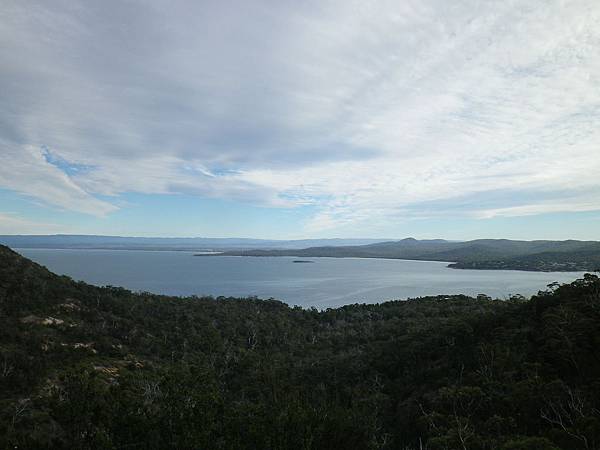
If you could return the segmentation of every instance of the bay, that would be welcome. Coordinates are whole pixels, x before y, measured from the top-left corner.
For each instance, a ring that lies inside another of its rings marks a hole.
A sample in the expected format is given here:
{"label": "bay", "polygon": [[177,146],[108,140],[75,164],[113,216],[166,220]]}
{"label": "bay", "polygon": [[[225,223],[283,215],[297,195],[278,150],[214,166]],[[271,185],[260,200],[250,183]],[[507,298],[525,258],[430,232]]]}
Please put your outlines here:
{"label": "bay", "polygon": [[507,298],[514,293],[529,296],[543,290],[552,282],[570,282],[582,276],[582,272],[544,272],[465,270],[449,269],[444,262],[348,258],[302,258],[314,263],[298,264],[298,257],[256,257],[194,256],[193,252],[177,251],[93,250],[58,249],[16,249],[19,253],[45,266],[51,271],[93,284],[120,286],[133,290],[180,296],[197,295],[274,298],[290,304],[305,307],[327,308],[356,303],[370,303],[432,295],[458,294],[475,295],[482,293],[495,298]]}

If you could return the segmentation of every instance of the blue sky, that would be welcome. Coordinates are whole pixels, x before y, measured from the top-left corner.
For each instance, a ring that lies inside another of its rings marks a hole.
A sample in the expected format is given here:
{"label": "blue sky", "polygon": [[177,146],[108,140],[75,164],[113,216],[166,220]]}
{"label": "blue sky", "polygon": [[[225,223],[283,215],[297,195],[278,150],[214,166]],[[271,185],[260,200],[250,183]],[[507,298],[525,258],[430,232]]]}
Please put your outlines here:
{"label": "blue sky", "polygon": [[238,1],[110,2],[8,0],[0,15],[0,233],[77,233],[150,236],[186,236],[288,238],[321,237],[443,238],[600,239],[600,3],[594,0],[514,0],[491,2],[478,0],[245,2]]}

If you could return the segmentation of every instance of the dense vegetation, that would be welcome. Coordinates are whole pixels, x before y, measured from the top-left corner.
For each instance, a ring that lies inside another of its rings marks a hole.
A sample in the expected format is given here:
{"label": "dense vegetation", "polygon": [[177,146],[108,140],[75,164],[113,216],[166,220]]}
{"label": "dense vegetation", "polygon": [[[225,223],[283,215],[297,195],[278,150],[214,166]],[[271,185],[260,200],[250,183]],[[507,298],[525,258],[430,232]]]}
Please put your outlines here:
{"label": "dense vegetation", "polygon": [[135,294],[118,287],[99,288],[58,276],[4,247],[0,247],[0,448],[70,448],[327,449],[506,449],[600,449],[600,281],[594,274],[565,286],[553,286],[531,299],[516,298],[506,301],[461,296],[433,297],[371,305],[354,305],[323,311],[292,308],[274,300],[219,298],[174,298],[143,293]]}
{"label": "dense vegetation", "polygon": [[484,239],[462,242],[453,242],[442,240],[418,240],[410,238],[397,241],[376,243],[367,245],[315,247],[300,249],[226,251],[224,255],[263,256],[333,257],[393,258],[398,259],[442,261],[452,261],[449,267],[461,269],[507,269],[537,271],[594,271],[600,268],[600,242],[571,240],[563,241],[525,241]]}

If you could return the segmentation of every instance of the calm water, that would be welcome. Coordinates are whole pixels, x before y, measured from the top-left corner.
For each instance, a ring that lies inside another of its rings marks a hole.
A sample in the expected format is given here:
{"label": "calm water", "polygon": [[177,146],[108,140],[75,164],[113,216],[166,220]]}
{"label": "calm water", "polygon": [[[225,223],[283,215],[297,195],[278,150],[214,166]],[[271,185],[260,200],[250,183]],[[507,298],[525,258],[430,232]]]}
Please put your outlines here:
{"label": "calm water", "polygon": [[191,252],[145,251],[18,249],[21,254],[45,266],[55,273],[68,275],[75,279],[98,285],[122,286],[131,289],[173,295],[254,296],[279,299],[289,304],[321,308],[334,307],[352,303],[373,303],[394,299],[443,294],[470,294],[485,293],[493,297],[503,298],[513,294],[532,295],[553,281],[569,282],[581,276],[580,272],[562,273],[458,270],[446,268],[447,263],[421,261],[345,258],[309,258],[313,264],[292,263],[297,257],[195,257]]}

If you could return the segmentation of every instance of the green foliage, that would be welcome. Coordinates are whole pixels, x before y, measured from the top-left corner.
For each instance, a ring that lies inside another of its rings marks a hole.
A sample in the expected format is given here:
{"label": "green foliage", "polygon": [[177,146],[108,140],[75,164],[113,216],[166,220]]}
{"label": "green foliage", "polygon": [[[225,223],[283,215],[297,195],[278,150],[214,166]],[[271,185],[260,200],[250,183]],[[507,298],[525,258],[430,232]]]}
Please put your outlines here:
{"label": "green foliage", "polygon": [[295,449],[502,449],[507,450],[600,449],[600,280],[592,274],[564,287],[555,285],[529,300],[517,297],[504,301],[458,296],[431,297],[373,305],[352,305],[324,311],[296,309],[272,300],[221,298],[172,298],[111,287],[97,288],[56,275],[0,246],[0,448]]}

